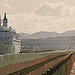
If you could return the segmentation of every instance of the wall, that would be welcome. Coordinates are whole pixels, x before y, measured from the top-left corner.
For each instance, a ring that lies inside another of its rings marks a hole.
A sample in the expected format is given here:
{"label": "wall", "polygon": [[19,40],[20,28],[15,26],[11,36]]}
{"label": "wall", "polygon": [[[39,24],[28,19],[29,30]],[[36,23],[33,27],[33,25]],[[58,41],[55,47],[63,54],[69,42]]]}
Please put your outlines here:
{"label": "wall", "polygon": [[5,74],[14,75],[40,75],[44,72],[46,71],[55,64],[61,61],[62,60],[66,59],[71,53],[72,52],[64,52],[66,53],[61,53],[60,55],[60,52],[58,56],[57,54],[50,55],[36,59],[27,61],[20,62],[15,64],[9,65],[2,67],[0,67],[0,75],[7,75]]}

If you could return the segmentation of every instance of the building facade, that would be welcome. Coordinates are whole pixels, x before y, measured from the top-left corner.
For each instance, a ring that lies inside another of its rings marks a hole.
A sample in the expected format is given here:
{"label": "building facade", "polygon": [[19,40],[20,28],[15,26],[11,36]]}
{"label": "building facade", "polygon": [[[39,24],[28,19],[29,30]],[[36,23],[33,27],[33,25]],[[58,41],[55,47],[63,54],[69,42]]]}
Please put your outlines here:
{"label": "building facade", "polygon": [[[75,48],[75,36],[72,36],[68,37],[52,37],[44,39],[22,39],[21,42],[21,51],[19,52],[25,52],[29,51],[30,52],[41,51],[54,50],[60,50],[73,49]],[[30,47],[33,47],[30,51],[29,50]]]}

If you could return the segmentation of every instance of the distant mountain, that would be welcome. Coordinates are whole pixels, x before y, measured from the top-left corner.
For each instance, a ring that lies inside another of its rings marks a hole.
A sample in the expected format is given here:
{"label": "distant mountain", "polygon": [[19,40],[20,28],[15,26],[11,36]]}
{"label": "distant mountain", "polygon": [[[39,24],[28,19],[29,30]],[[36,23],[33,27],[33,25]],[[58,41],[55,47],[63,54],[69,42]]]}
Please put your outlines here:
{"label": "distant mountain", "polygon": [[33,34],[21,33],[18,34],[20,35],[22,39],[38,39],[43,38],[54,37],[67,36],[75,36],[75,30],[69,30],[71,31],[67,31],[63,33],[51,32],[47,32],[43,31],[37,32]]}
{"label": "distant mountain", "polygon": [[29,36],[31,34],[23,33],[18,33],[22,39],[23,39]]}
{"label": "distant mountain", "polygon": [[68,31],[67,31],[58,35],[62,36],[75,36],[75,30],[70,30]]}
{"label": "distant mountain", "polygon": [[59,35],[55,32],[47,32],[42,31],[35,33],[29,36],[32,38],[38,39],[39,38],[46,38],[51,36],[54,37],[58,36]]}

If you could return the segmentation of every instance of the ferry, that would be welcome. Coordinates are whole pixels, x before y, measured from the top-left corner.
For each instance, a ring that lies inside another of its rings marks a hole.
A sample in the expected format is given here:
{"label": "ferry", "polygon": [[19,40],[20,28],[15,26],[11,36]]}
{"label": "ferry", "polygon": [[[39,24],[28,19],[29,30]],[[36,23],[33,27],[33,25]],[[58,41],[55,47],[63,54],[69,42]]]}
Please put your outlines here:
{"label": "ferry", "polygon": [[6,16],[6,12],[4,15],[3,21],[0,16],[0,54],[4,54],[13,53],[19,53],[20,49],[20,38],[18,34],[16,33],[15,29],[14,29],[10,26],[8,26],[8,20]]}

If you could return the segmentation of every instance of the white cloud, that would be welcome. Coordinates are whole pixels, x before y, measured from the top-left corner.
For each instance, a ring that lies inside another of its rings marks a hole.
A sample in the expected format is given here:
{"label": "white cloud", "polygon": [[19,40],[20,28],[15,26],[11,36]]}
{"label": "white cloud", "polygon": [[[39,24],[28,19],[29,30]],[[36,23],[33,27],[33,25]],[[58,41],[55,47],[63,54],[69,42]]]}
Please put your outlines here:
{"label": "white cloud", "polygon": [[53,16],[56,17],[54,16],[61,17],[71,15],[70,10],[66,7],[64,3],[61,2],[56,4],[47,2],[43,3],[42,3],[40,7],[40,8],[35,11],[35,14],[43,16]]}
{"label": "white cloud", "polygon": [[1,0],[5,2],[11,2],[15,0],[13,0]]}
{"label": "white cloud", "polygon": [[0,9],[6,10],[9,9],[13,9],[13,7],[8,3],[14,1],[12,0],[1,0],[0,3]]}
{"label": "white cloud", "polygon": [[32,0],[29,0],[30,3]]}
{"label": "white cloud", "polygon": [[24,13],[17,14],[13,15],[9,15],[8,13],[8,19],[9,25],[10,25],[17,30],[17,32],[33,33],[35,32],[42,31],[52,31],[63,32],[67,30],[70,30],[75,29],[75,16],[73,15],[71,10],[69,9],[72,9],[64,5],[66,4],[63,3],[54,4],[52,3],[46,2],[46,3],[41,4],[40,8],[32,13],[28,14],[24,12]]}
{"label": "white cloud", "polygon": [[13,9],[13,7],[12,7],[7,3],[6,3],[1,6],[5,8]]}

